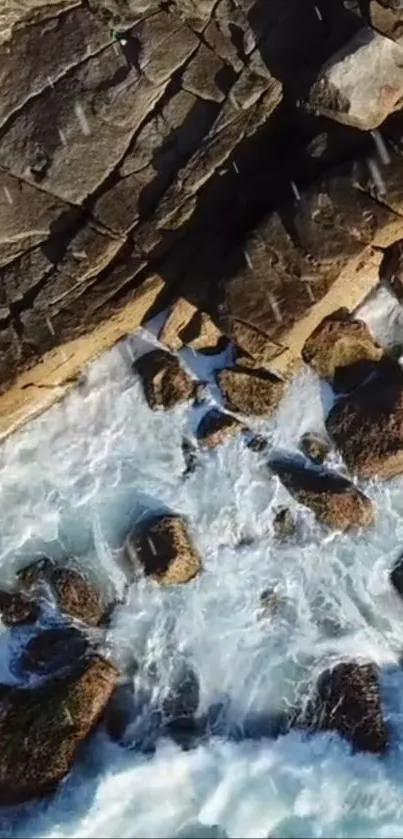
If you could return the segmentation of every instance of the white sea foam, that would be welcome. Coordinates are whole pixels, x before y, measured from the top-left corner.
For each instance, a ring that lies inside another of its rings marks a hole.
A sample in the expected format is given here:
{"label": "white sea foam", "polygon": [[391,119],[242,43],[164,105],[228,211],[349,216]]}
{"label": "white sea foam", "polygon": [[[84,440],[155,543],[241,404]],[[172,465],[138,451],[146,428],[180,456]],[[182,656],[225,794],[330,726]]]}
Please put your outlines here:
{"label": "white sea foam", "polygon": [[[246,449],[239,438],[230,439],[220,450],[204,454],[196,471],[183,481],[182,437],[193,428],[187,405],[170,412],[151,412],[145,403],[139,382],[130,369],[129,359],[156,339],[144,331],[130,341],[130,352],[118,347],[91,366],[83,387],[4,443],[0,451],[0,584],[9,584],[16,570],[44,551],[59,560],[70,555],[96,574],[102,586],[111,580],[122,593],[125,579],[118,563],[120,548],[131,524],[145,509],[167,507],[185,515],[203,556],[204,573],[184,587],[164,588],[144,579],[131,587],[126,604],[116,609],[109,638],[122,665],[136,659],[139,666],[135,681],[140,716],[127,733],[125,749],[109,741],[103,729],[99,730],[56,795],[48,801],[0,812],[0,836],[12,837],[231,837],[400,836],[403,830],[403,673],[398,664],[403,638],[403,604],[390,586],[389,572],[403,545],[403,479],[363,486],[379,510],[375,527],[354,535],[329,533],[316,524],[311,514],[292,502],[277,480],[270,477],[263,456]],[[290,734],[272,740],[269,735],[271,721],[281,709],[298,701],[326,664],[350,657],[374,660],[381,666],[384,709],[392,732],[392,745],[385,759],[355,753],[338,736]],[[166,738],[157,743],[155,752],[145,753],[135,747],[182,661],[191,664],[200,681],[200,714],[221,706],[224,723],[216,734],[187,752]],[[330,397],[309,371],[291,385],[274,420],[258,423],[276,446],[295,448],[302,432],[322,429]],[[363,311],[378,337],[391,343],[403,340],[403,324],[395,303],[384,292]],[[277,544],[272,537],[273,509],[285,501],[296,511],[299,527],[298,543]],[[262,590],[274,587],[283,601],[276,617],[262,617],[259,600]],[[210,383],[215,362],[184,353],[184,361]],[[0,635],[0,678],[12,681],[7,662],[11,637],[5,629]]]}

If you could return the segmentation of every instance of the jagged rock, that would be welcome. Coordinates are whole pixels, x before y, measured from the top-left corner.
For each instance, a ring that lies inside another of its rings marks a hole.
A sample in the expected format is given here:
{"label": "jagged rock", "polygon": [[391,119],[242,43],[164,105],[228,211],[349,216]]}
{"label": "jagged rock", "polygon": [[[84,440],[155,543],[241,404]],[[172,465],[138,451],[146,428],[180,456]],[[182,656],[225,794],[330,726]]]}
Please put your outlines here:
{"label": "jagged rock", "polygon": [[296,531],[296,523],[293,515],[288,507],[280,507],[276,513],[273,520],[273,532],[277,539],[282,540],[289,538],[295,535]]}
{"label": "jagged rock", "polygon": [[174,305],[159,335],[159,340],[172,350],[176,350],[185,345],[202,352],[218,352],[225,346],[227,339],[207,314],[199,310],[193,305],[183,298],[179,298]]}
{"label": "jagged rock", "polygon": [[196,436],[200,444],[209,448],[214,448],[221,444],[230,436],[243,430],[243,425],[234,417],[215,408],[212,408],[203,416],[198,425],[196,432]]}
{"label": "jagged rock", "polygon": [[403,598],[403,556],[395,564],[390,575],[391,582],[397,593]]}
{"label": "jagged rock", "polygon": [[364,665],[353,661],[342,663],[323,672],[317,683],[314,697],[308,709],[310,725],[313,730],[336,731],[350,742],[356,749],[380,754],[384,752],[388,745],[388,732],[383,718],[377,668],[371,663]]}
{"label": "jagged rock", "polygon": [[322,467],[318,469],[307,467],[304,459],[273,456],[270,460],[269,467],[280,479],[283,484],[293,497],[301,504],[311,509],[319,520],[330,527],[346,530],[351,527],[366,526],[373,522],[375,513],[372,502],[347,479],[335,472]]}
{"label": "jagged rock", "polygon": [[233,317],[229,319],[229,332],[235,344],[243,351],[253,358],[257,365],[263,365],[269,362],[278,356],[284,349],[282,344],[274,340],[270,340],[267,334],[259,329],[251,325]]}
{"label": "jagged rock", "polygon": [[311,366],[320,377],[331,383],[336,392],[347,391],[351,390],[367,378],[369,374],[377,370],[380,361],[385,358],[385,351],[373,339],[366,324],[362,321],[353,318],[347,309],[342,308],[325,317],[306,341],[302,350],[302,356],[304,361]]}
{"label": "jagged rock", "polygon": [[154,410],[161,408],[170,409],[180,402],[189,400],[194,396],[195,388],[195,383],[182,367],[178,359],[169,353],[157,349],[140,357],[134,364],[134,370],[141,378],[145,396],[150,407]]}
{"label": "jagged rock", "polygon": [[65,625],[47,629],[32,637],[21,651],[13,668],[17,674],[53,675],[72,670],[89,655],[91,647],[89,641],[77,627]]}
{"label": "jagged rock", "polygon": [[381,282],[396,298],[403,305],[403,241],[401,238],[386,249],[381,262],[379,270],[379,277]]}
{"label": "jagged rock", "polygon": [[263,369],[248,369],[239,364],[233,368],[220,370],[217,375],[217,383],[221,389],[229,409],[241,414],[261,416],[271,413],[275,408],[280,400],[284,390],[284,382],[276,376]]}
{"label": "jagged rock", "polygon": [[99,590],[93,585],[81,571],[71,566],[61,567],[56,566],[46,557],[22,570],[18,576],[23,590],[34,596],[41,589],[46,593],[46,589],[53,595],[60,610],[68,615],[89,625],[96,626],[102,621],[107,609]]}
{"label": "jagged rock", "polygon": [[369,14],[371,25],[384,35],[399,41],[403,35],[403,3],[399,0],[370,0],[369,5]]}
{"label": "jagged rock", "polygon": [[325,440],[311,433],[307,432],[301,438],[299,442],[299,447],[302,452],[311,459],[314,463],[319,464],[323,463],[329,453],[329,446]]}
{"label": "jagged rock", "polygon": [[0,710],[0,804],[11,805],[52,792],[70,770],[79,748],[97,724],[116,684],[117,672],[114,665],[95,655],[84,667],[79,668],[67,678],[53,679],[42,686],[25,690],[14,689],[10,692]]}
{"label": "jagged rock", "polygon": [[8,627],[25,623],[33,623],[37,619],[39,612],[37,605],[32,600],[18,592],[9,592],[4,590],[0,592],[0,614],[3,624]]}
{"label": "jagged rock", "polygon": [[364,130],[376,129],[394,111],[400,109],[403,95],[403,50],[400,45],[367,27],[360,30],[325,66],[310,94],[310,103],[317,112],[351,126]]}
{"label": "jagged rock", "polygon": [[135,568],[139,562],[147,576],[151,576],[159,583],[163,585],[186,583],[193,579],[202,569],[201,558],[189,535],[186,522],[179,516],[174,514],[162,514],[146,520],[136,527],[128,539],[126,545],[126,551],[129,559]]}
{"label": "jagged rock", "polygon": [[326,420],[326,429],[342,455],[349,470],[365,478],[377,476],[380,480],[390,478],[403,472],[403,386],[401,370],[397,365],[396,380],[385,375],[352,393],[347,397],[337,402],[331,410]]}

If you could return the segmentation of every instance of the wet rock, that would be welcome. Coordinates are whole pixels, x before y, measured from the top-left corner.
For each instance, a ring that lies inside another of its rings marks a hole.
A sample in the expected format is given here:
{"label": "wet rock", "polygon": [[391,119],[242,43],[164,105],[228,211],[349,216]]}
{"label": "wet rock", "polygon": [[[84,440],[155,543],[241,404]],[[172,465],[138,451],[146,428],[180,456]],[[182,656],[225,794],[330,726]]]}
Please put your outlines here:
{"label": "wet rock", "polygon": [[349,470],[365,478],[376,476],[381,479],[388,479],[403,472],[403,388],[400,369],[397,364],[396,379],[381,376],[377,381],[359,389],[334,405],[326,420],[326,428],[343,457]]}
{"label": "wet rock", "polygon": [[266,617],[273,617],[277,614],[280,602],[280,598],[276,591],[272,588],[268,588],[261,593],[260,600],[260,605],[261,607],[259,617],[263,618]]}
{"label": "wet rock", "polygon": [[159,335],[159,340],[172,350],[176,350],[185,345],[201,352],[217,352],[224,348],[229,341],[208,315],[183,298],[179,298],[174,305]]}
{"label": "wet rock", "polygon": [[185,463],[185,468],[183,473],[183,477],[186,477],[194,472],[197,467],[199,461],[198,456],[198,452],[197,448],[193,442],[187,438],[183,438],[181,447]]}
{"label": "wet rock", "polygon": [[394,111],[401,107],[403,92],[403,51],[400,45],[367,27],[360,30],[324,67],[310,94],[310,103],[317,112],[345,124],[364,130],[375,129]]}
{"label": "wet rock", "polygon": [[284,540],[295,535],[296,531],[296,522],[292,513],[287,507],[281,507],[276,513],[273,522],[273,531],[276,538],[280,540]]}
{"label": "wet rock", "polygon": [[384,253],[379,270],[379,275],[381,283],[392,293],[399,303],[403,304],[403,240],[400,239],[387,248]]}
{"label": "wet rock", "polygon": [[139,561],[147,577],[151,576],[162,585],[176,584],[189,582],[201,571],[202,565],[200,556],[190,537],[186,523],[180,516],[173,514],[162,514],[146,520],[136,527],[126,544],[127,555],[135,567]]}
{"label": "wet rock", "polygon": [[391,572],[390,577],[391,582],[397,593],[403,598],[403,557],[401,557],[395,564]]}
{"label": "wet rock", "polygon": [[25,623],[33,623],[37,619],[39,612],[38,606],[32,600],[17,592],[0,591],[0,616],[3,624],[8,627]]}
{"label": "wet rock", "polygon": [[388,732],[383,718],[377,668],[371,663],[363,665],[353,661],[342,663],[323,672],[317,683],[314,697],[308,709],[311,727],[315,730],[328,731],[336,731],[350,742],[356,749],[380,754],[384,752],[388,745]]}
{"label": "wet rock", "polygon": [[27,690],[13,690],[3,704],[0,711],[0,804],[5,805],[14,804],[52,792],[60,781],[67,775],[71,768],[79,748],[97,724],[113,691],[118,673],[113,665],[100,657],[95,656],[83,667],[79,668],[67,678],[53,679],[42,686]]}
{"label": "wet rock", "polygon": [[196,715],[199,706],[200,692],[199,681],[193,669],[189,664],[185,663],[179,669],[175,676],[172,684],[168,693],[163,700],[162,709],[165,720],[171,723],[179,724],[184,720],[192,718]]}
{"label": "wet rock", "polygon": [[119,743],[123,743],[126,731],[133,720],[135,715],[134,692],[134,686],[132,681],[131,681],[116,687],[108,704],[105,720],[106,729],[111,739]]}
{"label": "wet rock", "polygon": [[301,451],[315,463],[319,464],[323,463],[329,453],[329,447],[326,441],[319,437],[308,432],[302,436],[299,442],[299,447]]}
{"label": "wet rock", "polygon": [[77,667],[78,663],[83,661],[90,652],[90,642],[82,632],[73,626],[60,626],[47,629],[32,637],[21,652],[13,670],[20,674],[48,675],[70,670]]}
{"label": "wet rock", "polygon": [[269,463],[270,469],[278,476],[285,487],[298,502],[312,510],[316,517],[326,525],[343,530],[353,527],[370,525],[374,519],[375,513],[372,502],[347,479],[335,472],[324,468],[316,469],[307,467],[303,458],[272,457]]}
{"label": "wet rock", "polygon": [[248,369],[240,364],[232,368],[221,370],[217,375],[217,382],[222,391],[228,408],[240,414],[261,416],[269,414],[274,410],[281,398],[284,388],[284,382],[276,376],[261,368],[255,369]]}
{"label": "wet rock", "polygon": [[33,596],[41,592],[47,593],[54,598],[59,609],[71,617],[84,622],[92,626],[96,626],[100,624],[106,614],[107,608],[99,591],[96,586],[92,584],[82,572],[72,566],[58,567],[48,558],[44,557],[21,571],[18,576],[22,589]]}
{"label": "wet rock", "polygon": [[319,377],[331,383],[336,392],[349,391],[366,379],[370,374],[378,369],[377,365],[385,356],[385,351],[373,339],[366,324],[362,321],[353,318],[347,309],[341,308],[324,318],[305,343],[302,350],[303,360],[312,367]]}
{"label": "wet rock", "polygon": [[178,403],[189,400],[194,396],[195,383],[182,367],[178,359],[173,355],[162,350],[157,349],[144,355],[135,362],[133,366],[135,371],[141,378],[145,396],[150,407],[154,410],[160,408],[171,409]]}
{"label": "wet rock", "polygon": [[267,450],[269,443],[267,438],[260,434],[253,434],[253,436],[249,436],[246,442],[246,447],[252,451],[256,453],[261,453]]}
{"label": "wet rock", "polygon": [[200,444],[209,448],[214,448],[223,443],[229,437],[243,430],[243,425],[234,417],[215,408],[212,408],[203,416],[198,425],[196,432],[197,438]]}

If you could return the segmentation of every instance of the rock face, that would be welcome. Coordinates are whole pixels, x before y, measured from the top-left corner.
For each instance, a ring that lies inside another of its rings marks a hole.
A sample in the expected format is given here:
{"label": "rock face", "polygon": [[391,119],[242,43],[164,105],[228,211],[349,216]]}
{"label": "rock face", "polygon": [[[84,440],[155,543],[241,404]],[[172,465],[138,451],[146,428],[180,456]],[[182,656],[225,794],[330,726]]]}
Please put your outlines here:
{"label": "rock face", "polygon": [[388,745],[388,732],[383,719],[377,669],[373,664],[361,665],[355,662],[344,662],[331,669],[324,671],[318,681],[310,713],[312,717],[312,726],[315,730],[336,731],[343,737],[350,741],[354,748],[378,754],[384,752]]}
{"label": "rock face", "polygon": [[135,371],[141,378],[145,396],[150,407],[154,410],[161,408],[170,409],[180,402],[190,400],[195,395],[195,383],[182,367],[175,356],[158,349],[141,356],[134,364]]}
{"label": "rock face", "polygon": [[311,105],[321,113],[348,125],[364,130],[375,129],[394,111],[401,107],[403,95],[403,71],[402,67],[403,51],[400,45],[369,28],[363,28],[328,63],[311,91],[310,99]]}
{"label": "rock face", "polygon": [[305,343],[302,352],[303,360],[312,367],[320,377],[331,383],[336,392],[351,390],[363,381],[370,374],[377,369],[378,364],[385,356],[384,350],[373,339],[366,324],[362,321],[353,318],[347,309],[342,308],[324,318]]}
{"label": "rock face", "polygon": [[315,469],[307,467],[303,459],[288,459],[284,457],[272,457],[269,462],[270,469],[276,474],[289,492],[298,502],[311,509],[318,519],[330,527],[346,530],[351,527],[370,525],[374,519],[374,509],[371,501],[347,479],[340,475],[325,468]]}
{"label": "rock face", "polygon": [[217,375],[217,382],[221,389],[229,409],[241,414],[261,416],[271,413],[280,401],[284,388],[284,382],[274,375],[262,369],[249,369],[239,364],[233,368],[221,370]]}
{"label": "rock face", "polygon": [[139,562],[147,576],[151,576],[159,583],[163,585],[176,584],[189,582],[201,571],[202,565],[200,556],[189,535],[186,523],[180,516],[173,514],[166,514],[150,518],[136,528],[127,541],[126,546],[127,555],[134,566]]}
{"label": "rock face", "polygon": [[23,589],[29,596],[34,597],[40,589],[48,590],[55,599],[59,610],[71,617],[93,626],[97,626],[104,617],[106,609],[99,591],[86,577],[82,572],[72,566],[66,567],[57,567],[47,557],[22,570],[18,576]]}
{"label": "rock face", "polygon": [[70,770],[78,749],[96,725],[110,697],[116,682],[116,671],[112,664],[95,655],[85,666],[66,679],[54,679],[40,687],[28,690],[16,689],[10,692],[0,710],[0,804],[5,805],[13,804],[51,792]]}
{"label": "rock face", "polygon": [[398,475],[403,471],[403,388],[401,378],[401,371],[397,368],[396,377],[381,376],[378,381],[361,388],[335,404],[327,418],[326,425],[329,434],[340,451],[349,470],[363,477],[375,477],[385,479]]}
{"label": "rock face", "polygon": [[200,444],[208,448],[214,448],[221,444],[229,437],[236,433],[239,433],[243,428],[242,424],[234,417],[215,408],[211,408],[201,419],[197,428],[196,435]]}

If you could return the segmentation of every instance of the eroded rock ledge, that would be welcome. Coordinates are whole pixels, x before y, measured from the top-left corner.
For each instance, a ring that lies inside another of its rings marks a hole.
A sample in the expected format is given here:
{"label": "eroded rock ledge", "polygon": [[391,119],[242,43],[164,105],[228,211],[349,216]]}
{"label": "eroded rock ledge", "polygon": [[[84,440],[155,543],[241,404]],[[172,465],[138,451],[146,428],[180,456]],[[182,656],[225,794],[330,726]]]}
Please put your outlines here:
{"label": "eroded rock ledge", "polygon": [[[27,417],[49,405],[78,374],[86,361],[138,326],[145,317],[181,297],[209,316],[219,329],[257,362],[287,372],[309,334],[324,315],[343,304],[352,310],[377,282],[381,250],[401,238],[402,120],[399,110],[403,93],[401,16],[394,2],[373,0],[367,12],[341,0],[311,3],[294,0],[173,0],[169,3],[146,0],[6,0],[0,13],[0,295],[0,432],[5,434]],[[366,110],[368,83],[373,78],[373,99]]]}

